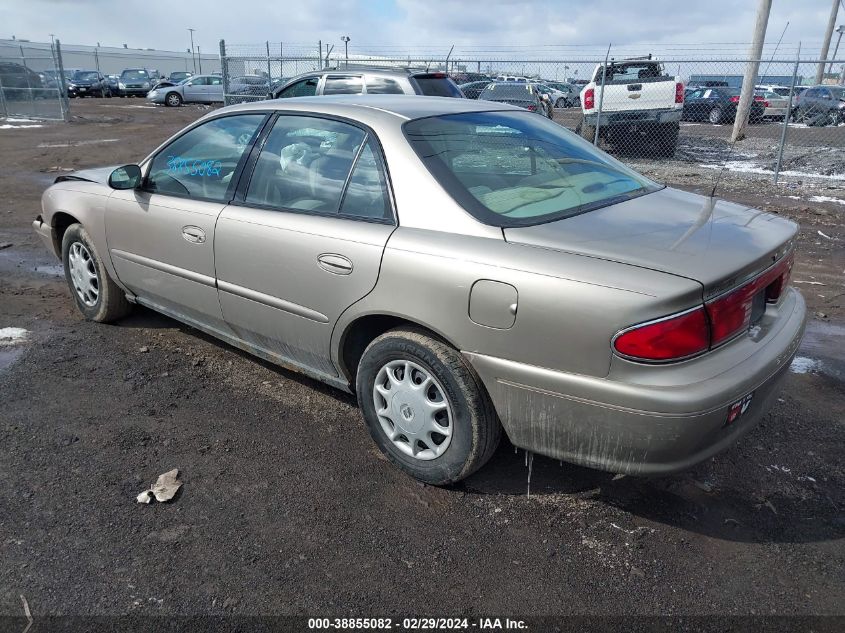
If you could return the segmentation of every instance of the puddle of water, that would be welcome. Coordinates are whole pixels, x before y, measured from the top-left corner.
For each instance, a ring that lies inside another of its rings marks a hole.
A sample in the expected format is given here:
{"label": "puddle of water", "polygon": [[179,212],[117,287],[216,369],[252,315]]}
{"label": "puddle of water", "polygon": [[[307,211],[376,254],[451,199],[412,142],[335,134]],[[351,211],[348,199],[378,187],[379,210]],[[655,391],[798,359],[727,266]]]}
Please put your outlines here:
{"label": "puddle of water", "polygon": [[845,326],[823,321],[812,320],[808,324],[799,351],[800,356],[796,356],[790,368],[795,373],[822,373],[841,381],[845,381]]}

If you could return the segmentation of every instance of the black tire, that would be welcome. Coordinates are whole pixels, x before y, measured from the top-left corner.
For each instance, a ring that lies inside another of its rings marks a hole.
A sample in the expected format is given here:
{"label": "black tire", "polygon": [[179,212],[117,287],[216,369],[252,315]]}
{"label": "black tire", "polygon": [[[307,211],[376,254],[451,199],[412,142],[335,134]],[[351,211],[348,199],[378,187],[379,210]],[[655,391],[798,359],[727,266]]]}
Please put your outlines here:
{"label": "black tire", "polygon": [[[126,298],[125,293],[110,277],[89,235],[82,225],[77,223],[68,227],[64,234],[62,242],[62,262],[64,266],[66,280],[72,295],[80,312],[89,320],[107,323],[117,320],[127,315],[131,310],[132,306]],[[99,292],[94,305],[87,305],[75,288],[71,273],[71,267],[69,263],[70,248],[77,243],[81,244],[90,255],[91,263],[96,271]]]}
{"label": "black tire", "polygon": [[593,143],[595,139],[596,126],[587,125],[582,114],[582,117],[579,121],[576,127],[575,132],[583,138],[591,143]]}
{"label": "black tire", "polygon": [[710,123],[715,125],[719,124],[723,121],[724,115],[722,109],[716,105],[708,114],[708,119]]}
{"label": "black tire", "polygon": [[565,98],[563,97],[559,97],[561,98],[558,98],[554,105],[555,108],[563,108],[567,107],[567,103]]}
{"label": "black tire", "polygon": [[679,132],[679,123],[675,122],[660,125],[657,131],[658,136],[657,141],[657,157],[670,158],[674,156],[678,142]]}
{"label": "black tire", "polygon": [[165,105],[169,107],[178,107],[182,105],[183,101],[182,97],[176,92],[170,92],[166,94],[164,101]]}
{"label": "black tire", "polygon": [[[356,382],[357,397],[365,422],[374,441],[389,460],[412,477],[431,485],[448,485],[471,475],[491,458],[501,438],[502,428],[486,390],[478,375],[457,350],[421,329],[410,327],[403,327],[389,331],[373,340],[364,352],[358,367]],[[373,395],[376,378],[382,367],[393,360],[410,360],[431,374],[440,384],[452,410],[452,441],[440,456],[429,460],[421,460],[404,453],[388,438],[379,421]]]}

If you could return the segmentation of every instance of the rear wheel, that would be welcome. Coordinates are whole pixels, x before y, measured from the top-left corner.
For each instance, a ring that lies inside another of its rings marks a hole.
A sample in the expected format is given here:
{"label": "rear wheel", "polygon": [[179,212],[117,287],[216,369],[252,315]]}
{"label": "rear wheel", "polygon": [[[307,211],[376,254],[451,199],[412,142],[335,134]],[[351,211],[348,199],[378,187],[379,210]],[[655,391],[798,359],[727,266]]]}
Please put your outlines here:
{"label": "rear wheel", "polygon": [[100,322],[110,322],[121,318],[131,312],[131,305],[126,298],[124,291],[111,279],[87,232],[81,224],[73,224],[66,229],[62,242],[62,261],[64,266],[66,280],[79,310],[88,319]]}
{"label": "rear wheel", "polygon": [[490,459],[501,437],[501,427],[486,391],[479,377],[459,352],[447,344],[416,328],[397,328],[378,337],[366,348],[359,364],[356,382],[358,401],[371,436],[388,459],[412,477],[429,484],[442,485],[453,483],[472,474]]}
{"label": "rear wheel", "polygon": [[592,143],[594,142],[596,130],[595,126],[588,125],[583,115],[576,127],[575,132],[581,136],[586,140]]}
{"label": "rear wheel", "polygon": [[679,132],[679,123],[676,122],[660,125],[658,129],[657,150],[657,156],[669,158],[674,156],[678,142]]}
{"label": "rear wheel", "polygon": [[172,107],[177,107],[181,105],[183,101],[181,95],[175,92],[171,92],[166,95],[165,100],[165,105]]}
{"label": "rear wheel", "polygon": [[723,119],[723,114],[722,109],[718,107],[715,107],[709,111],[708,118],[709,122],[713,124],[720,124]]}

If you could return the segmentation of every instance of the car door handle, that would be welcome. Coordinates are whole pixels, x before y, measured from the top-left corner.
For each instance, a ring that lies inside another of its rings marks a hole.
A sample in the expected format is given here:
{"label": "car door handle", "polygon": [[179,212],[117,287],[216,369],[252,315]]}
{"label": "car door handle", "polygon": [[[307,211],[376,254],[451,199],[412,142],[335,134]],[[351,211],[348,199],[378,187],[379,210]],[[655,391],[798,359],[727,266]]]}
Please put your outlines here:
{"label": "car door handle", "polygon": [[187,241],[191,243],[201,244],[206,241],[206,233],[201,228],[194,226],[185,226],[182,230],[182,237]]}
{"label": "car door handle", "polygon": [[323,254],[317,257],[318,264],[322,269],[334,274],[343,275],[347,275],[351,273],[353,269],[353,264],[349,259],[341,255],[335,254]]}

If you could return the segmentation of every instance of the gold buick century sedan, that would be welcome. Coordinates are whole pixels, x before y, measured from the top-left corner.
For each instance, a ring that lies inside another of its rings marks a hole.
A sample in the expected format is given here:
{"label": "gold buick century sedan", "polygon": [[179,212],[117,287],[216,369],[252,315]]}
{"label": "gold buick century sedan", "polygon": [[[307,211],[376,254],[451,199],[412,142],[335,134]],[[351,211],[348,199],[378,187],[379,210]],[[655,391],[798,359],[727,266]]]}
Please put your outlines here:
{"label": "gold buick century sedan", "polygon": [[448,484],[472,474],[490,458],[504,432],[515,446],[570,462],[621,473],[658,474],[685,469],[728,447],[764,416],[805,330],[805,303],[789,284],[796,224],[758,210],[665,187],[639,175],[559,125],[518,108],[493,102],[418,96],[348,95],[258,102],[215,110],[178,133],[138,164],[81,171],[60,176],[45,192],[34,228],[63,263],[72,296],[85,318],[108,323],[124,317],[137,302],[270,360],[356,395],[372,439],[394,464],[425,483]]}

